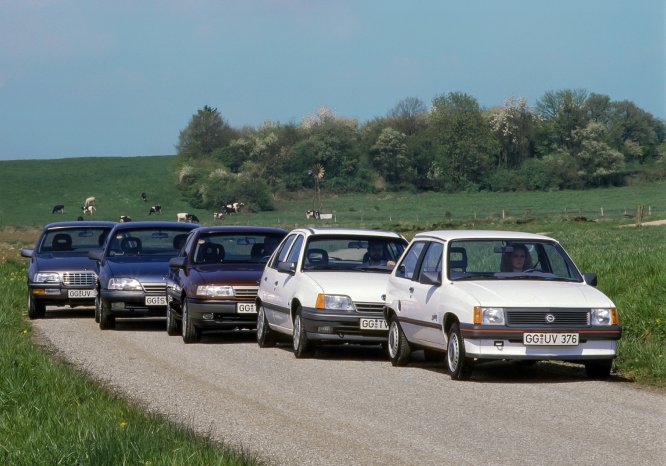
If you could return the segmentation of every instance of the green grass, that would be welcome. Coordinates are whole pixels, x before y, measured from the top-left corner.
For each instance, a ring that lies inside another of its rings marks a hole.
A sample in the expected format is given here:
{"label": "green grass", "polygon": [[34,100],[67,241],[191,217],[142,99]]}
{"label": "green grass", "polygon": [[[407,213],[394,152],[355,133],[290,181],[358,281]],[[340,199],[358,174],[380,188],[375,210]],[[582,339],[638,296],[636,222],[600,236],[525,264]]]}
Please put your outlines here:
{"label": "green grass", "polygon": [[11,261],[0,264],[0,286],[3,296],[0,306],[0,423],[0,464],[24,465],[87,464],[175,465],[188,464],[234,465],[257,464],[252,458],[225,450],[208,439],[196,436],[186,429],[145,413],[103,389],[67,365],[57,362],[33,344],[30,326],[23,315],[26,304],[25,265]]}

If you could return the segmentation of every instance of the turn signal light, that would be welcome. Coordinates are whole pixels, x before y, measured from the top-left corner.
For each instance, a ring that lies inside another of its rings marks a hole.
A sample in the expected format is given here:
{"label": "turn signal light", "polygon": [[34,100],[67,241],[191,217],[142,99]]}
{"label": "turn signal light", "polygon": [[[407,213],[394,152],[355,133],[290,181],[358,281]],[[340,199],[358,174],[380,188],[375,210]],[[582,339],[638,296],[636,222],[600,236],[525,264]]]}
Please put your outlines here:
{"label": "turn signal light", "polygon": [[615,325],[619,324],[619,319],[618,312],[616,308],[610,308],[611,318],[611,323]]}
{"label": "turn signal light", "polygon": [[473,319],[473,323],[476,325],[481,325],[482,323],[482,310],[481,306],[475,306],[474,309]]}
{"label": "turn signal light", "polygon": [[315,304],[315,308],[320,309],[325,309],[325,295],[320,293],[317,296],[316,302]]}

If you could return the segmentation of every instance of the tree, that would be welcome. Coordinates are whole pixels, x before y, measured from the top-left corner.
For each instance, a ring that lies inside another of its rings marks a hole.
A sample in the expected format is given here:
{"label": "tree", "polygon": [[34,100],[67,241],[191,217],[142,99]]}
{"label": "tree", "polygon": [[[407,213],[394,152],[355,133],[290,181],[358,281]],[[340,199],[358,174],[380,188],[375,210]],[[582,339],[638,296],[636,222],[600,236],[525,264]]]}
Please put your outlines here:
{"label": "tree", "polygon": [[193,115],[190,122],[187,127],[180,132],[179,138],[179,142],[176,147],[178,152],[178,156],[180,160],[203,158],[207,157],[216,150],[228,145],[232,138],[234,133],[226,121],[224,121],[217,109],[207,106],[205,106]]}
{"label": "tree", "polygon": [[375,144],[371,147],[370,152],[372,159],[372,164],[387,181],[394,183],[400,183],[408,180],[409,176],[409,160],[407,157],[406,135],[389,127],[384,129],[379,136]]}
{"label": "tree", "polygon": [[426,103],[415,97],[407,97],[399,102],[388,114],[388,118],[392,120],[392,125],[403,133],[409,136],[414,134],[421,128],[425,127],[427,111]]}
{"label": "tree", "polygon": [[598,185],[611,183],[614,177],[619,174],[624,167],[624,158],[623,154],[616,150],[611,148],[604,140],[604,127],[598,123],[589,123],[585,128],[579,129],[574,131],[574,137],[581,150],[575,156],[579,164],[579,174],[588,185]]}
{"label": "tree", "polygon": [[500,143],[500,155],[498,159],[498,168],[517,168],[532,155],[532,141],[534,134],[534,127],[539,119],[526,104],[524,96],[517,101],[513,96],[505,101],[504,107],[498,110],[491,115],[489,122]]}
{"label": "tree", "polygon": [[547,139],[550,150],[563,149],[570,152],[575,152],[579,149],[574,146],[573,132],[577,129],[584,128],[589,120],[586,111],[585,104],[587,97],[587,91],[579,89],[552,91],[546,92],[542,98],[537,101],[536,112],[543,120],[544,135]]}

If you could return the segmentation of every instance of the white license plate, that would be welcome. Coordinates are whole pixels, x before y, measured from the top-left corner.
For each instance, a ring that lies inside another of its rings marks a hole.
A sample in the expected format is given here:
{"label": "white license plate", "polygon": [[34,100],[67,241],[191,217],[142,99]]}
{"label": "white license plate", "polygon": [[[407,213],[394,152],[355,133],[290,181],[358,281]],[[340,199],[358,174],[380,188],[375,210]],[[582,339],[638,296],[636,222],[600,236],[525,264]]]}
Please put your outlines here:
{"label": "white license plate", "polygon": [[257,313],[255,303],[237,303],[236,309],[238,313],[255,314]]}
{"label": "white license plate", "polygon": [[386,321],[384,319],[380,319],[362,318],[360,321],[360,329],[365,330],[388,330],[388,326]]}
{"label": "white license plate", "polygon": [[523,344],[527,346],[577,346],[579,343],[579,333],[523,333]]}
{"label": "white license plate", "polygon": [[167,305],[167,301],[166,296],[146,296],[145,299],[145,305],[148,306],[165,306]]}
{"label": "white license plate", "polygon": [[93,298],[97,296],[97,291],[94,289],[76,290],[78,289],[71,289],[69,290],[68,291],[68,298],[76,299],[79,298]]}

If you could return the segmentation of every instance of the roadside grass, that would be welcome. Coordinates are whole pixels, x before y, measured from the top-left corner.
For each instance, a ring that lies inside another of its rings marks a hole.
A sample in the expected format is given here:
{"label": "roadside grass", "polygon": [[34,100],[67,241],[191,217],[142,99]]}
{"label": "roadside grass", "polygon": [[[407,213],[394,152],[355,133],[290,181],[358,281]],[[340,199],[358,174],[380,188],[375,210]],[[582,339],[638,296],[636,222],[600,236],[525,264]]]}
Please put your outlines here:
{"label": "roadside grass", "polygon": [[109,464],[156,465],[208,464],[213,465],[246,465],[259,464],[255,459],[242,453],[224,449],[209,438],[203,438],[184,428],[144,412],[102,388],[66,364],[57,361],[32,343],[31,325],[23,315],[26,304],[25,265],[11,260],[0,263],[0,289],[4,297],[0,303],[0,422],[0,464],[25,465],[43,465],[66,464],[88,465]]}

